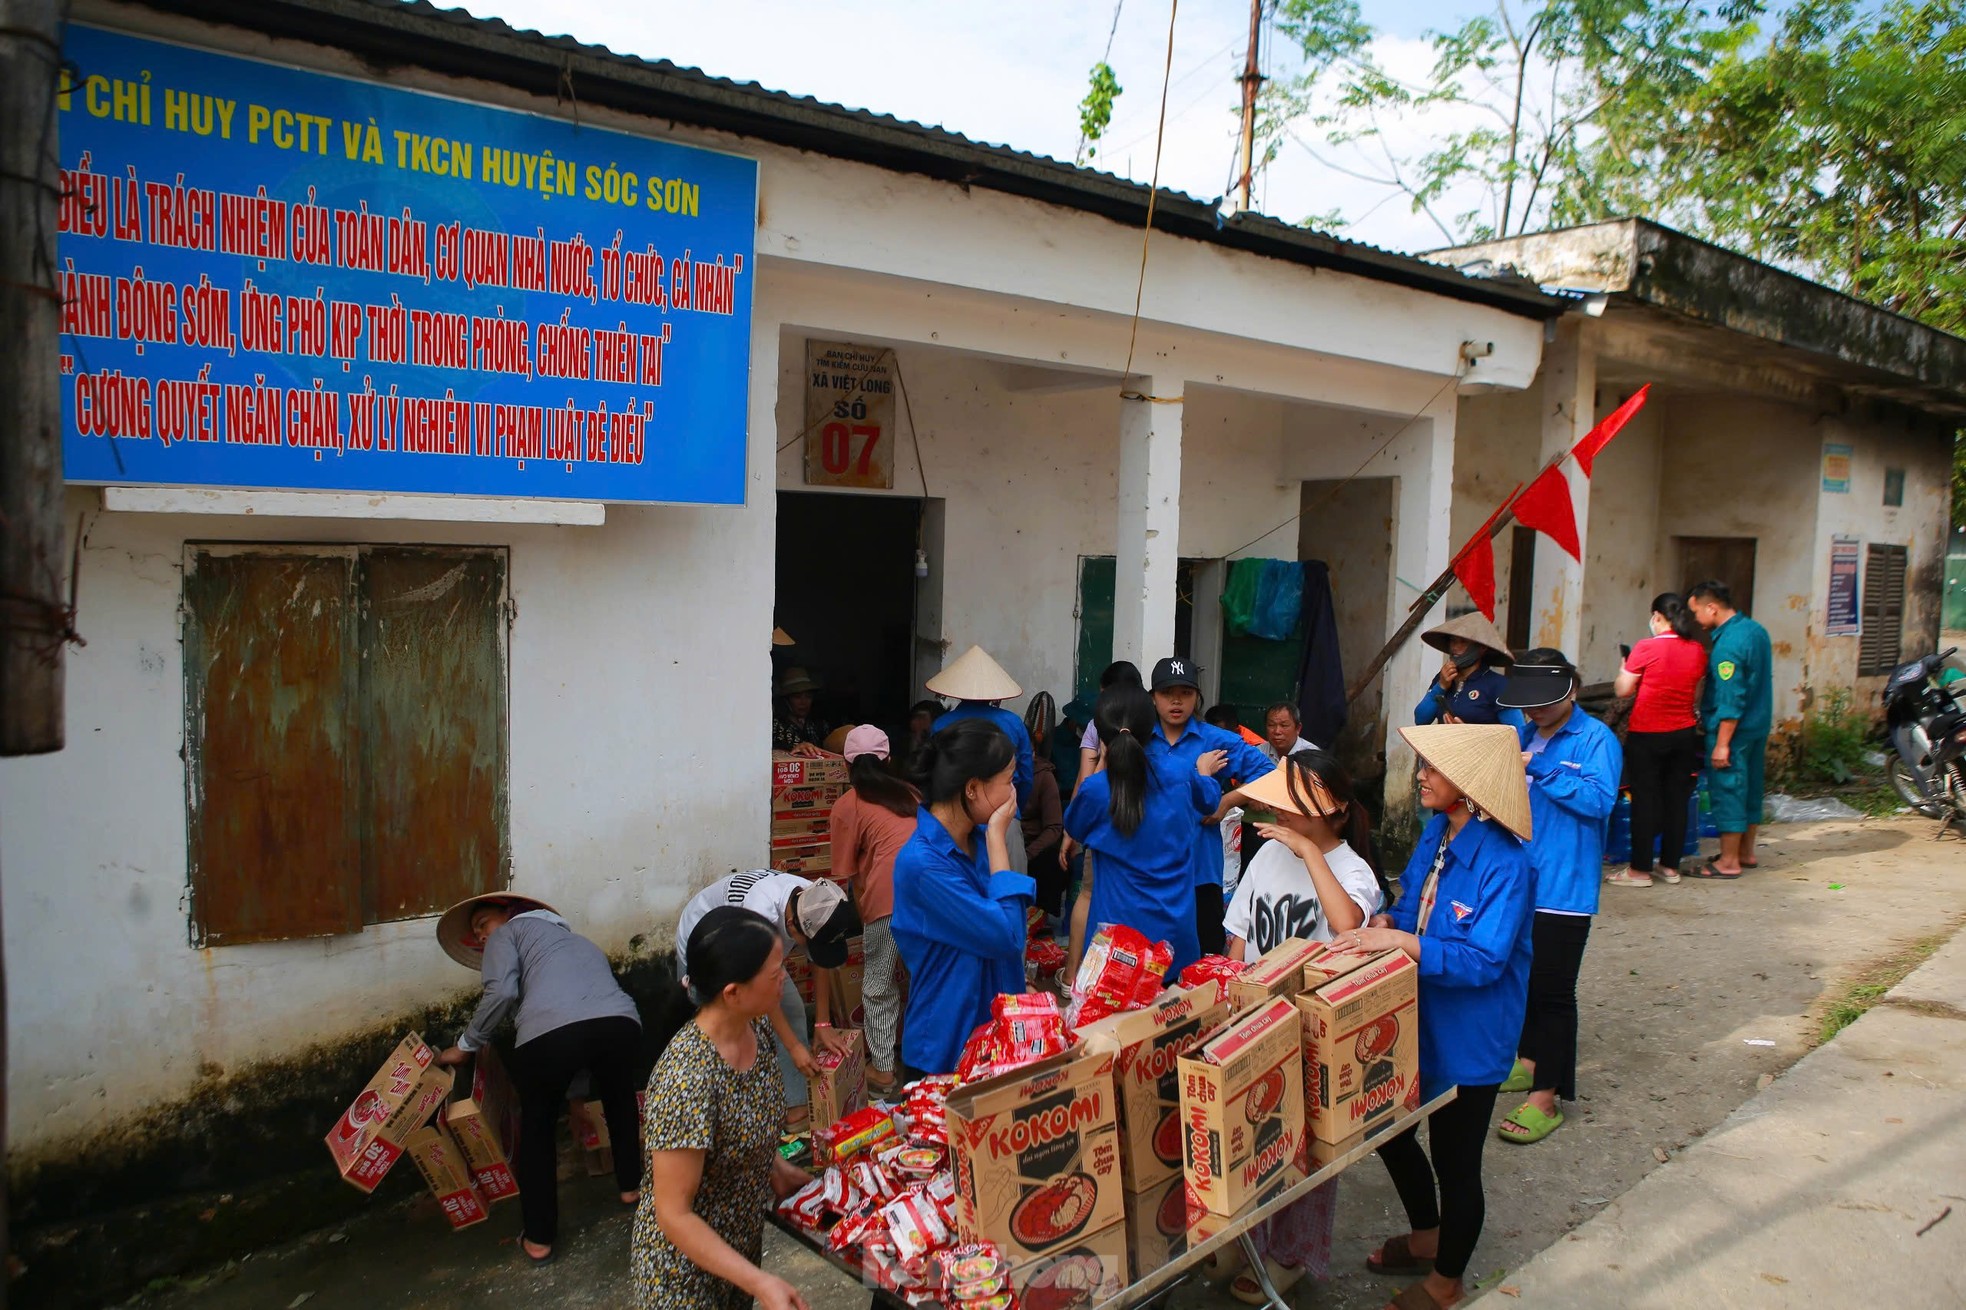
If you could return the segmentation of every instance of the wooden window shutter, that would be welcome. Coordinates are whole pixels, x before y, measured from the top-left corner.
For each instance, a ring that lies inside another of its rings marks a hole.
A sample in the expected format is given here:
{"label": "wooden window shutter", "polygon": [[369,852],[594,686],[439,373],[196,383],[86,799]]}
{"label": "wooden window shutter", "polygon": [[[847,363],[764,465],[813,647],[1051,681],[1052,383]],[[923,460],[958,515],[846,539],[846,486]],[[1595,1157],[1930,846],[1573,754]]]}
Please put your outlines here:
{"label": "wooden window shutter", "polygon": [[1859,676],[1887,675],[1901,661],[1907,548],[1903,546],[1870,544],[1867,548],[1865,575],[1861,601],[1861,633],[1859,641]]}
{"label": "wooden window shutter", "polygon": [[205,946],[355,932],[362,926],[360,858],[355,792],[354,553],[193,548],[187,553],[184,611],[189,860],[194,937]]}
{"label": "wooden window shutter", "polygon": [[460,899],[507,886],[506,556],[502,550],[372,547],[362,553],[360,568],[361,719],[367,918],[372,922],[398,920],[439,911]]}

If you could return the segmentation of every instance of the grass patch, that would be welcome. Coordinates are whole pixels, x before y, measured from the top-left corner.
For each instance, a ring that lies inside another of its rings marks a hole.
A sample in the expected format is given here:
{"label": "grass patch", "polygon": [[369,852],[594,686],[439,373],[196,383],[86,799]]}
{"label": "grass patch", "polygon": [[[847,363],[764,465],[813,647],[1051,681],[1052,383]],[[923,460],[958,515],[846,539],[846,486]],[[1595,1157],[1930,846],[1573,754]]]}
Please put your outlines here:
{"label": "grass patch", "polygon": [[1942,931],[1919,939],[1871,963],[1838,985],[1821,1003],[1821,1022],[1817,1039],[1818,1045],[1830,1040],[1883,999],[1889,991],[1935,953],[1962,925],[1956,921]]}

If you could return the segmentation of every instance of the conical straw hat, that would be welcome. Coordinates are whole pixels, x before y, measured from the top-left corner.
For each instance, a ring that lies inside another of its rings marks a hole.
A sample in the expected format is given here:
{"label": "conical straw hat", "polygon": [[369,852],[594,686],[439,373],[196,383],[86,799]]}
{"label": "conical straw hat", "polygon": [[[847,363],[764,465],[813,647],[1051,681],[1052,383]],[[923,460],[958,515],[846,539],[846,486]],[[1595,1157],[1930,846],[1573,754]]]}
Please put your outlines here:
{"label": "conical straw hat", "polygon": [[960,700],[997,701],[1019,697],[1023,690],[998,663],[979,646],[973,646],[924,684],[927,690],[938,695]]}
{"label": "conical straw hat", "polygon": [[476,910],[483,905],[503,906],[513,914],[542,909],[553,913],[553,907],[539,899],[508,892],[496,892],[471,896],[449,907],[440,918],[436,927],[436,935],[442,949],[456,962],[474,970],[481,968],[484,943],[471,932],[471,919]]}
{"label": "conical straw hat", "polygon": [[1470,612],[1429,629],[1422,634],[1422,642],[1446,654],[1450,637],[1460,637],[1495,652],[1504,664],[1513,662],[1506,640],[1490,620],[1476,610]]}
{"label": "conical straw hat", "polygon": [[[1292,794],[1287,774],[1292,766],[1280,760],[1275,770],[1238,789],[1246,800],[1274,812],[1288,812],[1322,817],[1334,814],[1338,808],[1337,802],[1314,775],[1299,776],[1297,790],[1303,801]],[[1303,800],[1318,808],[1306,810]]]}
{"label": "conical straw hat", "polygon": [[1503,724],[1437,724],[1399,728],[1411,748],[1464,793],[1469,801],[1526,842],[1531,838],[1531,808],[1519,737],[1515,729]]}
{"label": "conical straw hat", "polygon": [[793,638],[781,627],[774,627],[771,644],[775,647],[786,647],[796,644]]}

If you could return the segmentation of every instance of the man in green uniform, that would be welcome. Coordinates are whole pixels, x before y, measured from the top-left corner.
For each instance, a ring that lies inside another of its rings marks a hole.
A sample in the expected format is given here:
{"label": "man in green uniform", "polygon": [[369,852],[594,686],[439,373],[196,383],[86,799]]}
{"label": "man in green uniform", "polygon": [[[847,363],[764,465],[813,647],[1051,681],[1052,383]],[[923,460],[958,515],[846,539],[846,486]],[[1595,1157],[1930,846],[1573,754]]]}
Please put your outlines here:
{"label": "man in green uniform", "polygon": [[1707,736],[1712,813],[1720,835],[1720,854],[1692,872],[1695,877],[1737,879],[1744,870],[1758,868],[1755,845],[1764,802],[1764,770],[1767,741],[1772,725],[1772,648],[1765,627],[1734,608],[1729,587],[1718,581],[1706,581],[1691,588],[1687,603],[1701,626],[1712,633],[1708,674],[1703,684],[1702,707]]}

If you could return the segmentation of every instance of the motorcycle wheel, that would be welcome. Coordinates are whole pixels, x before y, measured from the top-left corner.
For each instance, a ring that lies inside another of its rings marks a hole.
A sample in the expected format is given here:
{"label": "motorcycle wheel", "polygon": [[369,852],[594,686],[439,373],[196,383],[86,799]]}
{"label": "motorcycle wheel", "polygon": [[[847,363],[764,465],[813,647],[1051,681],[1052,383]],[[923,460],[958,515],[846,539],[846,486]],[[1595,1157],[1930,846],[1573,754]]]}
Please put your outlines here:
{"label": "motorcycle wheel", "polygon": [[1922,815],[1933,818],[1945,817],[1949,808],[1945,800],[1928,797],[1920,788],[1919,781],[1902,759],[1893,757],[1887,762],[1887,778],[1893,790],[1903,803]]}

